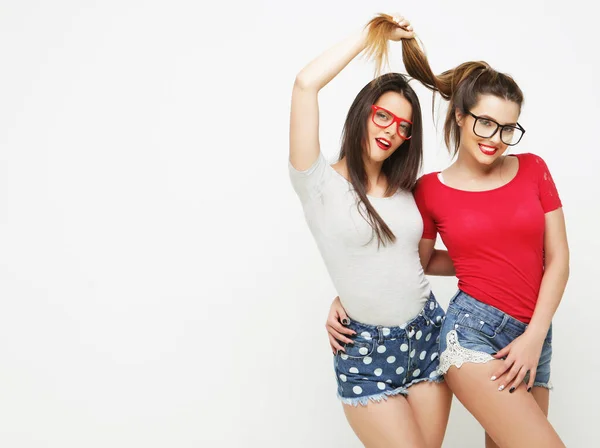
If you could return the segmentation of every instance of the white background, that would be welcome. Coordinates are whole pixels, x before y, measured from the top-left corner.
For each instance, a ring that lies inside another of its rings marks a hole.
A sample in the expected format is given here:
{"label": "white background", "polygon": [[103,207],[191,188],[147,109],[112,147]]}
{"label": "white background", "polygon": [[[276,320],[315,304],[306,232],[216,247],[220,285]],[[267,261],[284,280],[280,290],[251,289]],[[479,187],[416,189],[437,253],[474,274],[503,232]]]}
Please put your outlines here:
{"label": "white background", "polygon": [[[585,1],[422,2],[306,1],[301,2],[95,1],[91,0],[1,1],[0,10],[0,447],[359,447],[335,396],[335,381],[323,323],[334,292],[287,175],[289,101],[295,74],[312,58],[366,23],[376,12],[402,12],[411,19],[437,73],[468,60],[482,59],[513,75],[527,95],[520,121],[528,131],[517,152],[536,152],[547,161],[564,202],[572,259],[570,284],[555,319],[553,377],[550,418],[569,448],[597,445],[598,403],[598,337],[600,289],[598,281],[599,109],[596,15]],[[321,144],[328,158],[336,156],[344,115],[357,92],[372,77],[372,64],[357,59],[321,93]],[[482,447],[483,433],[474,419],[455,401],[444,447]],[[444,167],[448,157],[431,120],[431,95],[415,84],[425,116],[426,172]],[[457,284],[454,279],[432,279],[437,297],[445,307]],[[399,44],[393,48],[392,70],[403,71]]]}

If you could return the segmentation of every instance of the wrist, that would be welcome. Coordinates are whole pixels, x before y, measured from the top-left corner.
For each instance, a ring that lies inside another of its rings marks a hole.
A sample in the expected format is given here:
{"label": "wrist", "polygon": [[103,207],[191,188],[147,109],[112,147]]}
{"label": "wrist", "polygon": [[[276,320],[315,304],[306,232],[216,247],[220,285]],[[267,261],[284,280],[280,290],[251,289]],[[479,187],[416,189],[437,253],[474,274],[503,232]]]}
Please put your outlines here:
{"label": "wrist", "polygon": [[527,328],[525,332],[525,333],[534,338],[538,340],[543,341],[546,337],[549,329],[549,325],[547,326],[542,325],[538,324],[530,324]]}

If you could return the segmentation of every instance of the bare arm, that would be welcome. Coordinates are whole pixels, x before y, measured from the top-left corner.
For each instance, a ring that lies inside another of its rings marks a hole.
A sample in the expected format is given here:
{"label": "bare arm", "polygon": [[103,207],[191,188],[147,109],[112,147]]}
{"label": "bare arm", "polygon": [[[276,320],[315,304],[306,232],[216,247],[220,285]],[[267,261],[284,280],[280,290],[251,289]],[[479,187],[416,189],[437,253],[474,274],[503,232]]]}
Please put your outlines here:
{"label": "bare arm", "polygon": [[[368,28],[363,30],[351,36],[328,50],[312,61],[297,74],[293,89],[291,109],[290,128],[290,162],[295,169],[303,171],[311,167],[318,157],[320,151],[319,136],[319,120],[318,93],[324,87],[336,76],[359,54],[367,47]],[[397,27],[388,39],[395,41],[414,38],[414,33],[410,24],[406,19],[398,17],[396,21]]]}
{"label": "bare arm", "polygon": [[539,338],[545,338],[550,326],[553,317],[558,307],[565,289],[569,275],[569,251],[563,210],[560,208],[545,215],[544,251],[545,255],[544,272],[535,309],[527,331],[537,334]]}
{"label": "bare arm", "polygon": [[545,214],[544,252],[545,252],[544,272],[536,305],[531,321],[523,334],[514,340],[507,346],[493,356],[498,359],[506,358],[494,374],[493,379],[498,379],[508,371],[501,381],[501,390],[510,385],[512,391],[521,385],[528,369],[530,373],[528,391],[533,387],[541,351],[554,314],[561,300],[569,275],[569,252],[566,234],[564,215],[561,208]]}
{"label": "bare arm", "polygon": [[435,244],[435,239],[421,239],[419,243],[419,255],[425,274],[439,276],[455,276],[455,271],[454,266],[446,250],[438,250],[434,248]]}
{"label": "bare arm", "polygon": [[364,30],[339,43],[319,56],[300,71],[296,77],[292,95],[290,126],[290,162],[295,169],[302,171],[310,168],[317,159],[320,151],[319,134],[319,121],[318,92],[346,67],[348,63],[364,50],[366,45],[367,31]]}

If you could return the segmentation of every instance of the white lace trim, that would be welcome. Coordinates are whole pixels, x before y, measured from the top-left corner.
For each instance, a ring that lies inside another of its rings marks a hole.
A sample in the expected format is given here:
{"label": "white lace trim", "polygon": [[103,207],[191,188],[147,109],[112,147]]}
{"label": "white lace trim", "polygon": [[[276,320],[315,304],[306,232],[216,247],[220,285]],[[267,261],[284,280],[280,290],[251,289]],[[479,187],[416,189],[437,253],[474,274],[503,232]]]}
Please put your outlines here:
{"label": "white lace trim", "polygon": [[451,330],[446,337],[447,347],[441,355],[438,370],[441,374],[446,374],[449,368],[453,365],[459,368],[466,362],[481,363],[487,363],[487,362],[495,359],[490,354],[469,349],[463,347],[459,344],[457,330]]}

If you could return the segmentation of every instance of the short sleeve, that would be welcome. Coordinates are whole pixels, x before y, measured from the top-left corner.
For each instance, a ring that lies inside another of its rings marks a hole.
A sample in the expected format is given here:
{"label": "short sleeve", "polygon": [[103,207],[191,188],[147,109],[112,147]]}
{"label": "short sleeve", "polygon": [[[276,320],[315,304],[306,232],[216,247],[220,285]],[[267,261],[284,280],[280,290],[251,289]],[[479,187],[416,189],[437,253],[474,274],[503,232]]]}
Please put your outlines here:
{"label": "short sleeve", "polygon": [[437,227],[433,218],[427,205],[428,188],[427,187],[428,182],[424,175],[417,183],[414,193],[415,201],[422,217],[423,223],[423,233],[422,238],[435,240],[437,235]]}
{"label": "short sleeve", "polygon": [[548,168],[544,160],[540,157],[532,154],[536,168],[536,173],[538,180],[539,195],[544,213],[550,212],[562,207],[561,201],[555,184]]}
{"label": "short sleeve", "polygon": [[307,203],[313,199],[320,196],[324,185],[330,175],[331,169],[321,152],[318,157],[311,167],[303,171],[296,170],[288,160],[289,173],[292,185],[303,204]]}

